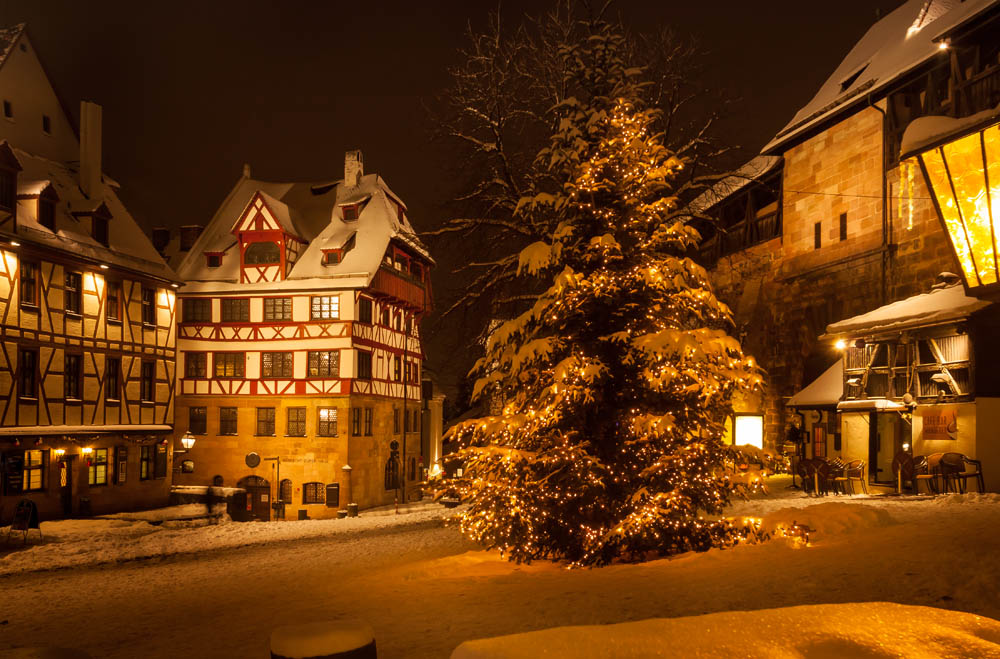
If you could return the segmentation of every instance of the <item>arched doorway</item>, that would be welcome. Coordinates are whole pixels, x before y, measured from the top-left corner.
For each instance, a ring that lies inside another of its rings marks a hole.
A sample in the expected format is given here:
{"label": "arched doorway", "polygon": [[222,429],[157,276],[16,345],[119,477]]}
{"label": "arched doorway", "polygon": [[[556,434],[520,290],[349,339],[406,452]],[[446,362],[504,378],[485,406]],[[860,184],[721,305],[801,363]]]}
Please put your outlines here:
{"label": "arched doorway", "polygon": [[247,493],[247,511],[249,519],[255,521],[270,521],[270,486],[269,481],[258,476],[252,475],[241,479],[238,483],[238,487],[243,488]]}

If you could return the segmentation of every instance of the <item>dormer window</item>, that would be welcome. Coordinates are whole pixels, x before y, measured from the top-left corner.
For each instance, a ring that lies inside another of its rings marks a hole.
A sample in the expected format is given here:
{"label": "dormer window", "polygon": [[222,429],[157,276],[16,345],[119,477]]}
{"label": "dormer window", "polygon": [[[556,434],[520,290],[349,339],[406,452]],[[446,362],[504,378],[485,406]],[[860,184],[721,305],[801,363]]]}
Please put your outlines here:
{"label": "dormer window", "polygon": [[206,266],[209,268],[217,268],[221,266],[222,260],[222,253],[217,253],[205,252],[206,260]]}
{"label": "dormer window", "polygon": [[338,249],[333,249],[331,250],[323,250],[323,259],[322,261],[323,265],[338,265],[342,260],[342,250]]}
{"label": "dormer window", "polygon": [[3,100],[3,113],[5,118],[9,119],[13,119],[13,114],[12,103],[8,100]]}
{"label": "dormer window", "polygon": [[51,186],[46,186],[39,195],[37,202],[37,222],[51,231],[55,232],[56,228],[55,214],[58,197]]}
{"label": "dormer window", "polygon": [[273,242],[257,242],[249,245],[244,256],[244,263],[261,265],[266,264],[276,264],[280,263],[280,250],[277,244]]}
{"label": "dormer window", "polygon": [[42,128],[43,132],[47,135],[51,135],[51,121],[50,117],[46,115],[42,115]]}
{"label": "dormer window", "polygon": [[360,214],[360,204],[342,205],[343,213],[344,222],[358,221]]}

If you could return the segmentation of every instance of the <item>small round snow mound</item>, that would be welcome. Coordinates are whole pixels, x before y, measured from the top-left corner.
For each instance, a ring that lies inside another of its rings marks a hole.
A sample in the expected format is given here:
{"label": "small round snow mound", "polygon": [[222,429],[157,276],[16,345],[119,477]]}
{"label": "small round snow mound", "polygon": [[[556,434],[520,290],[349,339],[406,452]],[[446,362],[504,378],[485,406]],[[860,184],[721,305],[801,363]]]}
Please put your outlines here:
{"label": "small round snow mound", "polygon": [[272,631],[270,641],[270,652],[274,655],[291,659],[305,659],[313,657],[324,657],[363,648],[374,642],[374,634],[371,627],[361,622],[337,621],[324,621],[278,627]]}
{"label": "small round snow mound", "polygon": [[915,659],[974,657],[1000,657],[1000,621],[962,612],[881,602],[801,606],[755,611],[726,612],[670,619],[654,619],[620,624],[566,627],[464,642],[451,654],[451,659],[534,659],[538,657],[587,659],[667,657],[710,659],[727,659],[735,657],[839,659],[847,657],[881,659],[900,657]]}
{"label": "small round snow mound", "polygon": [[764,529],[772,533],[777,526],[789,527],[794,523],[807,526],[815,532],[817,538],[856,532],[871,528],[888,526],[894,523],[892,516],[884,509],[873,506],[856,503],[838,502],[829,502],[801,508],[790,507],[778,510],[764,516],[763,525]]}

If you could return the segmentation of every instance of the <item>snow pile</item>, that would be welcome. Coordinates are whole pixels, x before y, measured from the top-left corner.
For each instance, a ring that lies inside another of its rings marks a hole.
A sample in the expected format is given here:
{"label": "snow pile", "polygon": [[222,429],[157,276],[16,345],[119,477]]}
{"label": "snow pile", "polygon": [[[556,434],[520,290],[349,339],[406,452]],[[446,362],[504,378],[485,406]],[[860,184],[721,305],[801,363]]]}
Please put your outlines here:
{"label": "snow pile", "polygon": [[[221,549],[341,535],[346,538],[393,527],[438,522],[452,516],[458,510],[448,510],[441,506],[418,503],[399,506],[400,514],[396,515],[392,506],[362,512],[360,517],[353,518],[264,523],[233,523],[223,516],[220,524],[209,524],[207,520],[161,520],[171,516],[155,511],[117,515],[113,517],[42,522],[43,543],[31,543],[19,550],[0,557],[0,576],[29,572],[120,562]],[[169,507],[173,513],[189,509],[207,512],[204,503]],[[134,515],[145,515],[146,519],[135,519]],[[6,530],[0,528],[0,536],[5,536]]]}
{"label": "snow pile", "polygon": [[864,530],[894,525],[893,516],[883,508],[861,505],[854,503],[832,501],[802,508],[790,507],[779,509],[764,516],[762,527],[771,534],[780,527],[789,528],[794,524],[807,527],[816,532],[816,537],[821,538],[858,532]]}
{"label": "snow pile", "polygon": [[731,657],[816,658],[864,657],[883,658],[1000,657],[1000,621],[962,612],[881,602],[813,605],[750,611],[726,612],[670,619],[659,618],[621,624],[563,627],[461,643],[451,655],[452,659],[533,659],[540,656],[603,659],[637,657],[690,657],[727,659]]}
{"label": "snow pile", "polygon": [[374,633],[371,627],[359,622],[334,622],[316,622],[278,627],[272,632],[270,640],[270,650],[273,655],[289,658],[302,659],[314,657],[325,657],[362,649],[374,642]]}
{"label": "snow pile", "polygon": [[988,492],[984,493],[974,492],[968,492],[964,494],[948,494],[941,496],[935,497],[933,501],[935,505],[977,504],[1000,504],[1000,493],[996,493]]}

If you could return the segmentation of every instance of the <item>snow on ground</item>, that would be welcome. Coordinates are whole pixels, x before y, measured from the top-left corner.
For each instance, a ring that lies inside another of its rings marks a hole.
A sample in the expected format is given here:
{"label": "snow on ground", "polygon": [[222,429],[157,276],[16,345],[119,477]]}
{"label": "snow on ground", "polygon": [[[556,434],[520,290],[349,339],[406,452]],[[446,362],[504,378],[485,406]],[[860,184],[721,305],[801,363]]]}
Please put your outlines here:
{"label": "snow on ground", "polygon": [[[867,603],[812,605],[747,612],[726,612],[669,619],[662,618],[612,625],[564,627],[462,643],[450,657],[454,659],[532,659],[539,657],[586,659],[604,659],[650,657],[698,657],[702,659],[727,659],[740,656],[799,657],[839,659],[847,657],[933,659],[948,657],[1000,657],[1000,622],[971,614],[931,608],[877,602]],[[665,643],[664,639],[684,639],[684,643]]]}
{"label": "snow on ground", "polygon": [[[437,503],[420,502],[401,506],[397,516],[393,506],[371,509],[354,518],[298,521],[283,523],[236,523],[229,521],[224,503],[215,505],[212,518],[208,520],[206,504],[186,504],[148,511],[123,513],[94,518],[50,521],[41,523],[42,543],[34,530],[29,533],[27,545],[16,532],[10,543],[0,546],[0,576],[23,572],[95,565],[253,545],[368,532],[404,523],[410,524],[445,518],[453,513]],[[0,537],[7,538],[3,527]]]}
{"label": "snow on ground", "polygon": [[[935,498],[829,497],[814,499],[788,488],[788,477],[770,481],[771,496],[733,505],[732,514],[760,517],[775,523],[791,518],[814,529],[808,546],[781,540],[630,565],[625,563],[594,570],[568,570],[550,563],[512,564],[478,548],[436,518],[445,512],[313,522],[222,525],[168,530],[139,521],[127,524],[150,527],[147,534],[106,549],[105,555],[129,556],[129,545],[161,535],[173,549],[194,551],[165,557],[96,566],[80,560],[73,569],[36,572],[8,569],[0,579],[0,609],[0,649],[43,643],[79,648],[101,657],[267,657],[269,632],[279,626],[328,620],[361,619],[373,628],[381,659],[446,657],[465,641],[567,626],[596,625],[807,605],[881,601],[954,610],[1000,619],[1000,495],[952,495]],[[83,554],[83,541],[42,545]],[[66,560],[57,553],[36,556],[37,566]],[[687,636],[673,636],[666,642],[682,649],[692,642]],[[11,553],[0,565],[34,552],[35,548]],[[323,530],[302,539],[311,524]],[[348,532],[349,523],[373,525]],[[149,539],[143,553],[150,554],[156,548]],[[779,656],[804,656],[792,651]]]}

